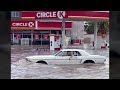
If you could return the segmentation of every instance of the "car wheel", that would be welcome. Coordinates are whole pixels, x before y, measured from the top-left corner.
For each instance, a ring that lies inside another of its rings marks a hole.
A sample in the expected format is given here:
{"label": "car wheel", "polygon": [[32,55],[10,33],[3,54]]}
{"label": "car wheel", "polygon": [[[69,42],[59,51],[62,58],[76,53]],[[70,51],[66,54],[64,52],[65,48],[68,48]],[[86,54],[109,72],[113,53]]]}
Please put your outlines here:
{"label": "car wheel", "polygon": [[38,61],[35,63],[47,64],[45,61]]}
{"label": "car wheel", "polygon": [[87,60],[85,61],[83,62],[85,63],[96,63],[92,60]]}

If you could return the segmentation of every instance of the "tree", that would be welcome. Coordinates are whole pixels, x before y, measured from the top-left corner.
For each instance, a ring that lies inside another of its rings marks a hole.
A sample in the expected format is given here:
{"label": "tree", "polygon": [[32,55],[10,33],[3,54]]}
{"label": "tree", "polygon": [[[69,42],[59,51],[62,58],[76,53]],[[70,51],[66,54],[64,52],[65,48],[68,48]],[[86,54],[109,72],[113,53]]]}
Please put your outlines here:
{"label": "tree", "polygon": [[104,26],[106,31],[109,32],[109,22],[104,22]]}
{"label": "tree", "polygon": [[[109,32],[109,22],[98,22],[98,33],[103,34],[107,34],[105,33]],[[86,22],[84,26],[85,30],[88,34],[93,34],[94,33],[94,29],[95,23],[90,21]]]}
{"label": "tree", "polygon": [[91,22],[89,21],[85,23],[84,28],[85,26],[85,31],[89,34],[93,34],[94,32],[94,22]]}
{"label": "tree", "polygon": [[109,22],[99,22],[98,25],[98,33],[103,34],[107,34],[109,31]]}

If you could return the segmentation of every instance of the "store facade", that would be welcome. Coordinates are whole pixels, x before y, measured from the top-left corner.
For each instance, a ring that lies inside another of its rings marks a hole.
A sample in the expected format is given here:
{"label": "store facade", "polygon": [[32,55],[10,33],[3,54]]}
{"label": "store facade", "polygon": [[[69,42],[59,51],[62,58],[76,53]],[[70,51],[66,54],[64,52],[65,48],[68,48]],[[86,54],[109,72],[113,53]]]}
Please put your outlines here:
{"label": "store facade", "polygon": [[[56,39],[59,35],[60,38],[62,33],[61,31],[61,28],[62,22],[40,22],[36,23],[36,21],[24,20],[14,20],[16,21],[11,21],[11,43],[15,45],[39,45],[43,46],[44,45],[48,45],[49,47],[50,39],[50,35],[53,34],[54,34]],[[70,32],[71,31],[72,23],[73,22],[66,22],[65,25],[66,23],[66,28],[65,26],[66,32]]]}

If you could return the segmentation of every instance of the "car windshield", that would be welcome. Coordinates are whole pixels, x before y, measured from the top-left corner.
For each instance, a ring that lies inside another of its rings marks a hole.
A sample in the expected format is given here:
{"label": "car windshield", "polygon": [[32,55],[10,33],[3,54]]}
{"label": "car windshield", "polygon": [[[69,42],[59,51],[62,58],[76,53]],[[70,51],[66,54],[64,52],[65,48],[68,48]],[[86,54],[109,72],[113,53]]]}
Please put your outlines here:
{"label": "car windshield", "polygon": [[59,51],[55,53],[54,56],[56,56],[63,51]]}

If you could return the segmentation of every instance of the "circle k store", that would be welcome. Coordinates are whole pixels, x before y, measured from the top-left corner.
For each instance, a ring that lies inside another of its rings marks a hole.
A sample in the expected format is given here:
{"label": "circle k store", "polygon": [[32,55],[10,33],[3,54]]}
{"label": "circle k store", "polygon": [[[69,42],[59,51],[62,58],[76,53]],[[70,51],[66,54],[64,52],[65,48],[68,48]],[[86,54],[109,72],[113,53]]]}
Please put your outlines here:
{"label": "circle k store", "polygon": [[[62,26],[62,22],[57,20],[56,22],[53,18],[54,21],[47,21],[49,20],[45,21],[46,20],[39,21],[42,20],[37,18],[43,17],[43,18],[47,17],[51,17],[54,18],[55,16],[55,12],[49,12],[51,13],[47,12],[45,17],[45,13],[41,14],[40,12],[22,12],[21,20],[12,20],[11,23],[11,40],[12,44],[17,45],[49,45],[50,43],[50,35],[54,35],[56,40],[57,39],[60,38],[62,34],[61,28]],[[70,32],[72,26],[72,22],[65,22],[65,28],[66,32]]]}
{"label": "circle k store", "polygon": [[[72,21],[76,21],[93,20],[93,19],[98,20],[106,20],[106,16],[107,18],[108,16],[109,15],[101,12],[79,11],[22,11],[21,14],[21,19],[19,20],[12,20],[11,23],[11,40],[12,44],[17,45],[50,45],[50,37],[52,34],[55,38],[55,40],[60,39],[62,39],[62,20],[65,20],[65,35],[70,36],[71,36],[72,25]],[[89,14],[91,17],[86,16]],[[100,18],[95,18],[98,17]],[[68,34],[70,35],[67,35]]]}
{"label": "circle k store", "polygon": [[[55,38],[60,37],[62,33],[61,31],[61,27],[62,23],[60,22],[40,22],[36,23],[35,21],[27,21],[21,20],[23,21],[12,21],[11,27],[12,25],[11,36],[11,40],[14,44],[21,45],[49,45],[50,40],[48,39],[50,39],[49,36],[53,34],[55,35]],[[71,22],[66,22],[66,31],[69,30],[71,30]]]}

